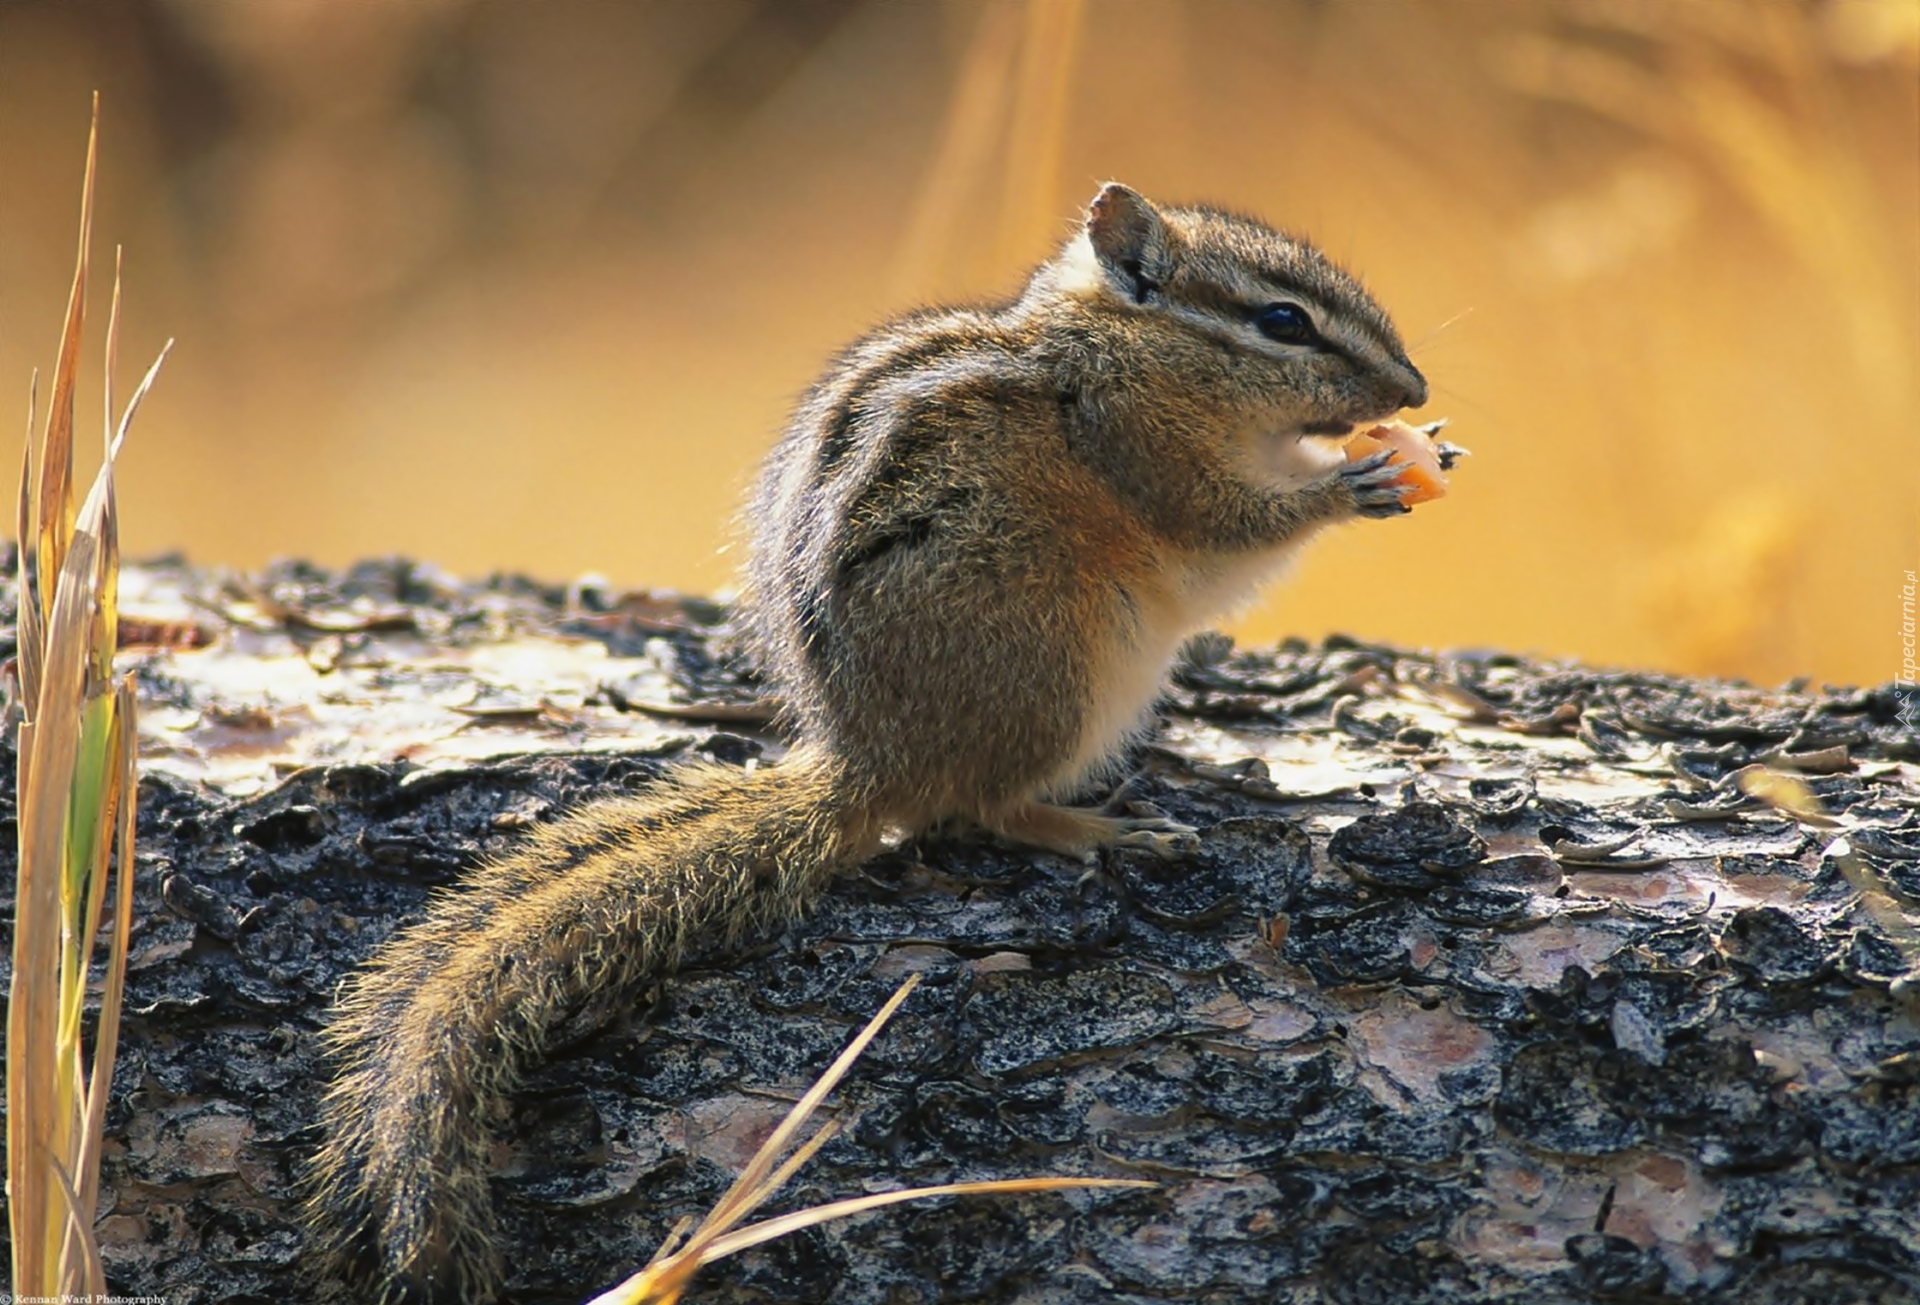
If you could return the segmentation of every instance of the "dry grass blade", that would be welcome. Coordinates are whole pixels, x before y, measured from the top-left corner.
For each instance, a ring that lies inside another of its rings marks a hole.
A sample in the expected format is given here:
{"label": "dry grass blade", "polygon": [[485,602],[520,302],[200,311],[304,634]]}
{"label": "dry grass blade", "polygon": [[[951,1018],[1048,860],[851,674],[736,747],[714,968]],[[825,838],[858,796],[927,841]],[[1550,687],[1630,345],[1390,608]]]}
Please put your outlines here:
{"label": "dry grass blade", "polygon": [[837,1121],[825,1125],[782,1162],[777,1162],[792,1140],[919,982],[919,975],[911,975],[786,1116],[704,1220],[688,1235],[686,1220],[676,1226],[645,1268],[613,1289],[594,1298],[588,1305],[675,1305],[701,1267],[733,1253],[817,1224],[904,1202],[946,1196],[1035,1192],[1104,1187],[1153,1187],[1153,1183],[1136,1180],[1065,1178],[1033,1178],[962,1183],[874,1194],[789,1213],[733,1232],[735,1225],[766,1202],[840,1130]]}
{"label": "dry grass blade", "polygon": [[[60,345],[41,456],[38,502],[38,535],[40,576],[61,573],[74,519],[72,479],[73,410],[84,324],[93,215],[93,198],[97,155],[98,97],[96,93],[89,135],[80,219],[79,249]],[[43,614],[51,621],[51,597],[42,592]]]}
{"label": "dry grass blade", "polygon": [[[46,1103],[51,1100],[53,1022],[57,1006],[37,995],[27,975],[49,974],[57,964],[53,946],[58,902],[52,867],[36,873],[42,859],[28,856],[46,822],[32,820],[23,799],[19,825],[20,865],[16,887],[16,922],[8,1017],[7,1130],[9,1215],[15,1287],[45,1281],[44,1229],[50,1204],[44,1181],[46,1165],[38,1158],[52,1155]],[[30,722],[21,724],[18,751],[23,759],[36,751],[37,735]],[[32,1049],[48,1048],[48,1054],[34,1058]]]}
{"label": "dry grass blade", "polygon": [[841,1123],[836,1120],[827,1123],[803,1143],[751,1193],[743,1204],[749,1210],[756,1208],[778,1191],[830,1141],[841,1132]]}
{"label": "dry grass blade", "polygon": [[754,1156],[714,1209],[692,1234],[690,1246],[725,1232],[771,1194],[764,1183],[781,1154],[918,984],[921,976],[912,974],[824,1073],[799,1100]]}
{"label": "dry grass blade", "polygon": [[105,345],[105,355],[103,373],[103,457],[110,460],[114,453],[114,415],[115,407],[114,382],[117,371],[119,332],[121,315],[122,249],[115,246],[114,275]]}
{"label": "dry grass blade", "polygon": [[63,913],[69,798],[81,741],[76,721],[82,701],[88,619],[86,581],[93,571],[94,540],[79,537],[55,586],[39,700],[24,704],[32,716],[21,726],[19,813],[20,862],[13,975],[9,1013],[9,1171],[17,1295],[46,1294],[25,1284],[46,1284],[64,1238],[64,1219],[59,1219],[45,1166],[36,1157],[68,1155],[73,1116],[70,1069],[58,1060],[59,1019],[67,1004],[60,989],[62,937],[70,932]]}
{"label": "dry grass blade", "polygon": [[999,236],[1000,254],[1003,263],[1023,263],[1051,242],[1058,207],[1053,189],[1060,175],[1074,70],[1086,25],[1084,0],[1028,0],[1006,163]]}
{"label": "dry grass blade", "polygon": [[95,1044],[95,1058],[87,1098],[89,1106],[80,1164],[81,1210],[91,1210],[98,1196],[100,1159],[108,1094],[114,1068],[128,954],[133,896],[133,839],[136,810],[137,742],[133,679],[129,673],[116,688],[120,706],[115,751],[119,769],[121,799],[119,803],[115,850],[118,867],[113,936],[109,944],[108,961]]}
{"label": "dry grass blade", "polygon": [[29,406],[16,522],[17,658],[20,699],[24,702],[35,701],[38,692],[43,623],[32,571],[33,511],[35,428],[37,413],[38,373],[36,368],[30,382]]}
{"label": "dry grass blade", "polygon": [[1019,51],[1022,17],[1013,0],[993,0],[980,8],[972,41],[964,56],[942,130],[941,141],[924,171],[890,274],[891,298],[902,300],[922,299],[932,291],[933,273],[955,256],[955,236],[967,218],[969,197],[981,191],[990,174],[996,144],[1004,134],[1004,108]]}
{"label": "dry grass blade", "polygon": [[879,1193],[835,1202],[766,1220],[716,1240],[709,1249],[708,1259],[716,1259],[808,1227],[896,1204],[952,1196],[992,1194],[1003,1195],[1100,1188],[1151,1188],[1158,1185],[1147,1180],[1088,1178],[1049,1178],[1041,1177],[957,1183]]}
{"label": "dry grass blade", "polygon": [[[107,1287],[91,1223],[98,1196],[107,1095],[112,1079],[131,924],[136,756],[135,701],[131,677],[114,679],[119,551],[113,466],[136,407],[153,382],[158,360],[115,425],[112,375],[120,337],[120,277],[116,265],[107,342],[107,413],[102,462],[77,513],[73,504],[73,411],[84,319],[97,135],[97,100],[80,212],[81,242],[40,449],[33,450],[33,399],[20,502],[18,833],[19,857],[13,961],[7,1031],[7,1166],[14,1294],[20,1298],[103,1299]],[[100,1012],[89,1063],[85,1024],[88,978],[102,928],[110,923]]]}
{"label": "dry grass blade", "polygon": [[130,398],[115,433],[110,448],[110,457],[117,457],[134,418],[153,385],[175,342],[171,337],[163,345],[159,353]]}
{"label": "dry grass blade", "polygon": [[60,1259],[62,1267],[62,1300],[84,1300],[105,1292],[104,1275],[101,1271],[97,1244],[80,1200],[67,1173],[57,1160],[49,1159],[49,1168],[62,1202],[67,1232]]}

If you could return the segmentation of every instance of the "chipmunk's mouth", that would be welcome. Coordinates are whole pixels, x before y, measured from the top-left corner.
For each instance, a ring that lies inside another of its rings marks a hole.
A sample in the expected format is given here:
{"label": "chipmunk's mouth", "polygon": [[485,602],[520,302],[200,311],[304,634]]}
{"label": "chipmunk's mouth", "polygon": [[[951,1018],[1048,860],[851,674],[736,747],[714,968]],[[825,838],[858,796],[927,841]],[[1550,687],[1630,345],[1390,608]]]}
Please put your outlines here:
{"label": "chipmunk's mouth", "polygon": [[1340,465],[1344,458],[1343,445],[1356,429],[1350,422],[1323,420],[1276,427],[1254,437],[1248,450],[1256,479],[1276,488],[1293,488],[1306,484]]}

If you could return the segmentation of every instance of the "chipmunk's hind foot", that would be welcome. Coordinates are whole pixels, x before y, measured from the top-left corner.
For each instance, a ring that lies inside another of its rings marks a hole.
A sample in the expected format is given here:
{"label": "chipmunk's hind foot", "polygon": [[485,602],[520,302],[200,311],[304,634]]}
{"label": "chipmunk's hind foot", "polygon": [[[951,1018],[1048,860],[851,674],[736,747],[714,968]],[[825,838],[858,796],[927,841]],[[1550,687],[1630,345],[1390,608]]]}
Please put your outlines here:
{"label": "chipmunk's hind foot", "polygon": [[1117,816],[1091,809],[1031,801],[997,814],[988,824],[994,832],[1010,840],[1088,862],[1095,860],[1100,849],[1109,847],[1145,850],[1170,861],[1180,859],[1199,851],[1200,841],[1194,828],[1177,823],[1158,810]]}

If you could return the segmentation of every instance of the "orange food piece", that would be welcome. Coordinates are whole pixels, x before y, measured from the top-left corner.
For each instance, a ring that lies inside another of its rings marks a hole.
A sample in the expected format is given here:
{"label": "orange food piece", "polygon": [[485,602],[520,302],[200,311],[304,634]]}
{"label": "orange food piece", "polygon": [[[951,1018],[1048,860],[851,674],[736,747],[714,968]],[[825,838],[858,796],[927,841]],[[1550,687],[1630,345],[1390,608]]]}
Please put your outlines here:
{"label": "orange food piece", "polygon": [[1386,448],[1393,452],[1392,464],[1405,467],[1395,482],[1411,486],[1413,491],[1403,497],[1402,503],[1411,506],[1437,499],[1447,494],[1447,483],[1442,473],[1440,459],[1433,437],[1423,430],[1397,420],[1377,426],[1351,439],[1344,448],[1348,462],[1358,461]]}

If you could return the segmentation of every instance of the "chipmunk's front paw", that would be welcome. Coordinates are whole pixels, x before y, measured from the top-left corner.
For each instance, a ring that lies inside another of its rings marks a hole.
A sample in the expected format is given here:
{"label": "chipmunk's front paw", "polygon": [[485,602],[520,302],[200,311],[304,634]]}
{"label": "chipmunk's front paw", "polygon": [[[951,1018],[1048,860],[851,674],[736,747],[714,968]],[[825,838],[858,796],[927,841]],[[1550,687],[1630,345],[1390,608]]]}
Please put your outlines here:
{"label": "chipmunk's front paw", "polygon": [[1410,513],[1413,508],[1402,500],[1414,492],[1414,486],[1404,481],[1405,465],[1396,463],[1393,450],[1384,450],[1342,466],[1336,474],[1353,499],[1355,513],[1368,517],[1390,517]]}

